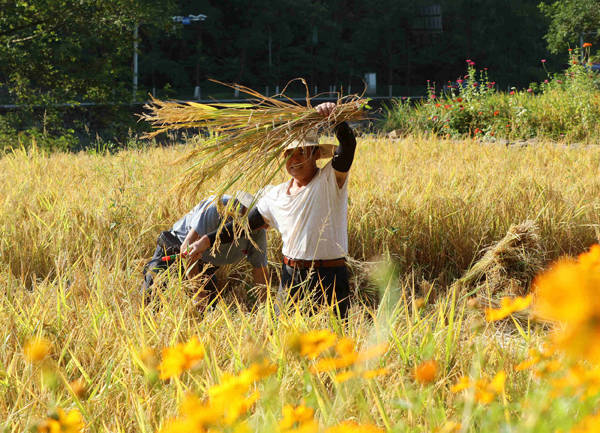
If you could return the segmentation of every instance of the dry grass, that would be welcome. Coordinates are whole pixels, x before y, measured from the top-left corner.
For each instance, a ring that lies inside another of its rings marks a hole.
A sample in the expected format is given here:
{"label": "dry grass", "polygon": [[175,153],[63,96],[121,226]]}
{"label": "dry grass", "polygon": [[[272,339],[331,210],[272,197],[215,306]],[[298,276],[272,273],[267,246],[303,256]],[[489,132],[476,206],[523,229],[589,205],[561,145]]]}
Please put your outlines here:
{"label": "dry grass", "polygon": [[[124,151],[115,155],[14,153],[0,158],[0,286],[3,292],[0,310],[0,418],[8,431],[21,432],[53,407],[79,407],[91,431],[153,432],[176,411],[177,403],[187,388],[202,393],[225,371],[236,371],[251,362],[257,353],[266,353],[279,367],[278,373],[264,385],[263,396],[250,420],[252,428],[273,431],[285,403],[297,404],[302,399],[318,409],[318,418],[325,426],[350,418],[384,425],[391,422],[399,432],[432,431],[449,419],[463,421],[465,431],[496,431],[509,413],[513,432],[553,431],[554,426],[569,426],[578,407],[576,400],[545,415],[546,388],[533,383],[533,376],[510,369],[525,356],[526,347],[539,343],[539,336],[525,327],[523,336],[483,323],[481,311],[471,311],[448,286],[486,253],[483,249],[502,239],[512,225],[531,220],[538,226],[538,245],[548,261],[562,254],[580,252],[596,240],[600,205],[600,183],[597,176],[600,149],[539,145],[523,148],[508,148],[471,142],[430,141],[417,137],[399,141],[370,137],[360,139],[349,187],[349,246],[355,269],[376,268],[370,281],[362,274],[354,276],[359,292],[369,285],[379,288],[382,299],[376,310],[353,306],[348,326],[342,326],[324,312],[311,318],[298,314],[276,318],[269,307],[255,306],[254,312],[221,306],[199,317],[176,276],[168,283],[158,311],[143,308],[138,290],[143,262],[152,254],[156,236],[195,203],[180,201],[170,190],[183,168],[167,166],[189,150],[184,147]],[[324,381],[325,399],[307,384],[301,365],[285,348],[287,334],[327,326],[364,344],[388,340],[392,348],[381,360],[393,373],[366,383],[353,382],[343,386]],[[185,374],[178,385],[160,383],[140,366],[138,351],[147,346],[158,349],[186,339],[198,334],[209,348],[207,357],[196,374]],[[491,374],[501,367],[509,372],[509,403],[476,408],[447,389],[461,374]],[[58,365],[63,378],[44,380],[41,367],[27,364],[21,352],[25,339],[42,334],[53,342],[52,362]],[[417,385],[411,371],[418,362],[432,358],[440,363],[440,373],[432,386]],[[61,383],[83,377],[88,396],[78,400]],[[431,303],[420,310],[411,300],[424,290],[439,293]],[[280,239],[270,231],[269,256],[272,265],[279,261]],[[222,178],[207,182],[197,193],[198,200],[217,187]],[[383,256],[392,258],[396,266],[366,266],[364,262],[379,261]],[[238,289],[249,281],[245,264],[229,270],[243,277]],[[527,423],[519,423],[527,410]]]}
{"label": "dry grass", "polygon": [[309,132],[316,130],[329,130],[331,125],[346,121],[363,120],[367,115],[363,109],[368,102],[355,94],[338,98],[335,109],[325,118],[313,108],[307,84],[303,79],[298,79],[306,87],[306,106],[294,101],[285,95],[285,87],[280,96],[283,100],[263,95],[247,87],[235,84],[229,86],[244,93],[250,98],[248,103],[227,103],[203,104],[192,102],[161,101],[153,98],[151,102],[143,107],[148,111],[141,117],[155,128],[147,137],[151,138],[160,134],[182,129],[198,128],[213,137],[197,141],[195,146],[181,159],[190,163],[179,184],[181,192],[196,191],[208,180],[217,177],[224,168],[234,169],[231,176],[223,177],[218,191],[223,192],[238,183],[257,183],[261,186],[267,185],[281,167],[281,157],[289,144],[296,140],[303,140]]}

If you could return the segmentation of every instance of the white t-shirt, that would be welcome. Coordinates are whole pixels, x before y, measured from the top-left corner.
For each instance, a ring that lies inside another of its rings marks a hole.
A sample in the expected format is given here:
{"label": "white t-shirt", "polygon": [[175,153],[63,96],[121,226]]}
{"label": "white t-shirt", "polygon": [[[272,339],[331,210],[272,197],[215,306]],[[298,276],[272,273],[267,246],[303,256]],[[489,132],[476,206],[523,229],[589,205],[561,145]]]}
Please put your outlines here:
{"label": "white t-shirt", "polygon": [[347,256],[347,179],[342,188],[338,187],[334,171],[329,161],[323,168],[319,170],[311,182],[296,193],[291,195],[286,192],[292,180],[285,182],[270,189],[260,198],[257,204],[257,209],[267,222],[281,233],[283,244],[282,253],[291,259],[322,260],[341,258]]}

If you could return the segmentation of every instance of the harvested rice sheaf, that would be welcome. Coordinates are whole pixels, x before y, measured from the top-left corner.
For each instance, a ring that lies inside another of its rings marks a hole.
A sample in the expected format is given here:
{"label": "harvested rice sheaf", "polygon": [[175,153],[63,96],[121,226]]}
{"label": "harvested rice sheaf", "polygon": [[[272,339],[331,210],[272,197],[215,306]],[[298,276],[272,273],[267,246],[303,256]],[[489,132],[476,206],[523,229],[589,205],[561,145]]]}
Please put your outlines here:
{"label": "harvested rice sheaf", "polygon": [[306,82],[302,79],[296,79],[303,83],[306,89],[306,106],[285,96],[286,87],[278,98],[265,96],[245,86],[216,82],[235,89],[250,96],[249,103],[240,104],[228,103],[203,104],[192,102],[160,101],[154,98],[144,108],[148,111],[140,117],[149,122],[155,129],[146,136],[150,138],[167,131],[195,128],[208,132],[211,137],[198,141],[198,145],[178,162],[191,162],[180,182],[180,192],[195,192],[201,184],[226,168],[232,175],[221,185],[220,192],[224,192],[238,182],[257,182],[261,185],[266,185],[284,164],[283,153],[288,144],[295,140],[303,140],[310,131],[330,131],[333,125],[346,121],[358,121],[366,118],[365,111],[368,100],[355,95],[339,97],[334,111],[325,118],[314,109]]}

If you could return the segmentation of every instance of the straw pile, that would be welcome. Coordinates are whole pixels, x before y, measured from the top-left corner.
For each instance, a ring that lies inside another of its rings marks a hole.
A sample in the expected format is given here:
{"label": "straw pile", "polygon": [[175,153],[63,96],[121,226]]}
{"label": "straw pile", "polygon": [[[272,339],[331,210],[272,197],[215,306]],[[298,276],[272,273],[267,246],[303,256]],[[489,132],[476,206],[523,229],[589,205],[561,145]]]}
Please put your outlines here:
{"label": "straw pile", "polygon": [[248,104],[203,104],[191,102],[162,101],[152,98],[151,102],[144,107],[148,112],[141,117],[153,125],[154,129],[147,137],[153,137],[161,133],[173,130],[195,128],[204,129],[210,133],[211,138],[199,141],[199,145],[178,162],[191,162],[180,182],[180,192],[195,191],[206,180],[213,177],[226,167],[233,174],[221,185],[219,193],[222,193],[238,182],[257,182],[261,185],[267,185],[284,162],[281,157],[286,147],[291,141],[303,139],[311,130],[328,130],[338,122],[364,120],[368,100],[355,95],[338,98],[335,110],[326,118],[320,115],[313,107],[306,82],[300,78],[306,89],[306,107],[285,96],[286,87],[278,98],[265,96],[245,86],[216,82],[238,90],[250,96]]}
{"label": "straw pile", "polygon": [[475,295],[493,307],[500,296],[523,296],[527,291],[535,275],[543,269],[545,255],[540,240],[539,231],[535,222],[529,220],[520,224],[511,226],[504,238],[487,249],[482,258],[478,261],[457,281],[452,285],[464,296],[470,296]]}

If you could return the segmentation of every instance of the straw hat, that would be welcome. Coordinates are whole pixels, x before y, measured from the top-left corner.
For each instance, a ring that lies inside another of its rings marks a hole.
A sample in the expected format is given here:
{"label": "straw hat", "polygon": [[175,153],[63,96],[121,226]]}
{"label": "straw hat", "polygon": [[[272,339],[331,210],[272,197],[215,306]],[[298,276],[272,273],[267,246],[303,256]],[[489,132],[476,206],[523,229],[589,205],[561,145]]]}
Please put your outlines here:
{"label": "straw hat", "polygon": [[320,150],[320,155],[319,159],[328,158],[332,157],[334,153],[334,149],[337,147],[335,144],[327,143],[320,143],[318,135],[315,133],[308,133],[303,140],[294,140],[286,146],[286,150],[291,149],[302,147],[319,146]]}

